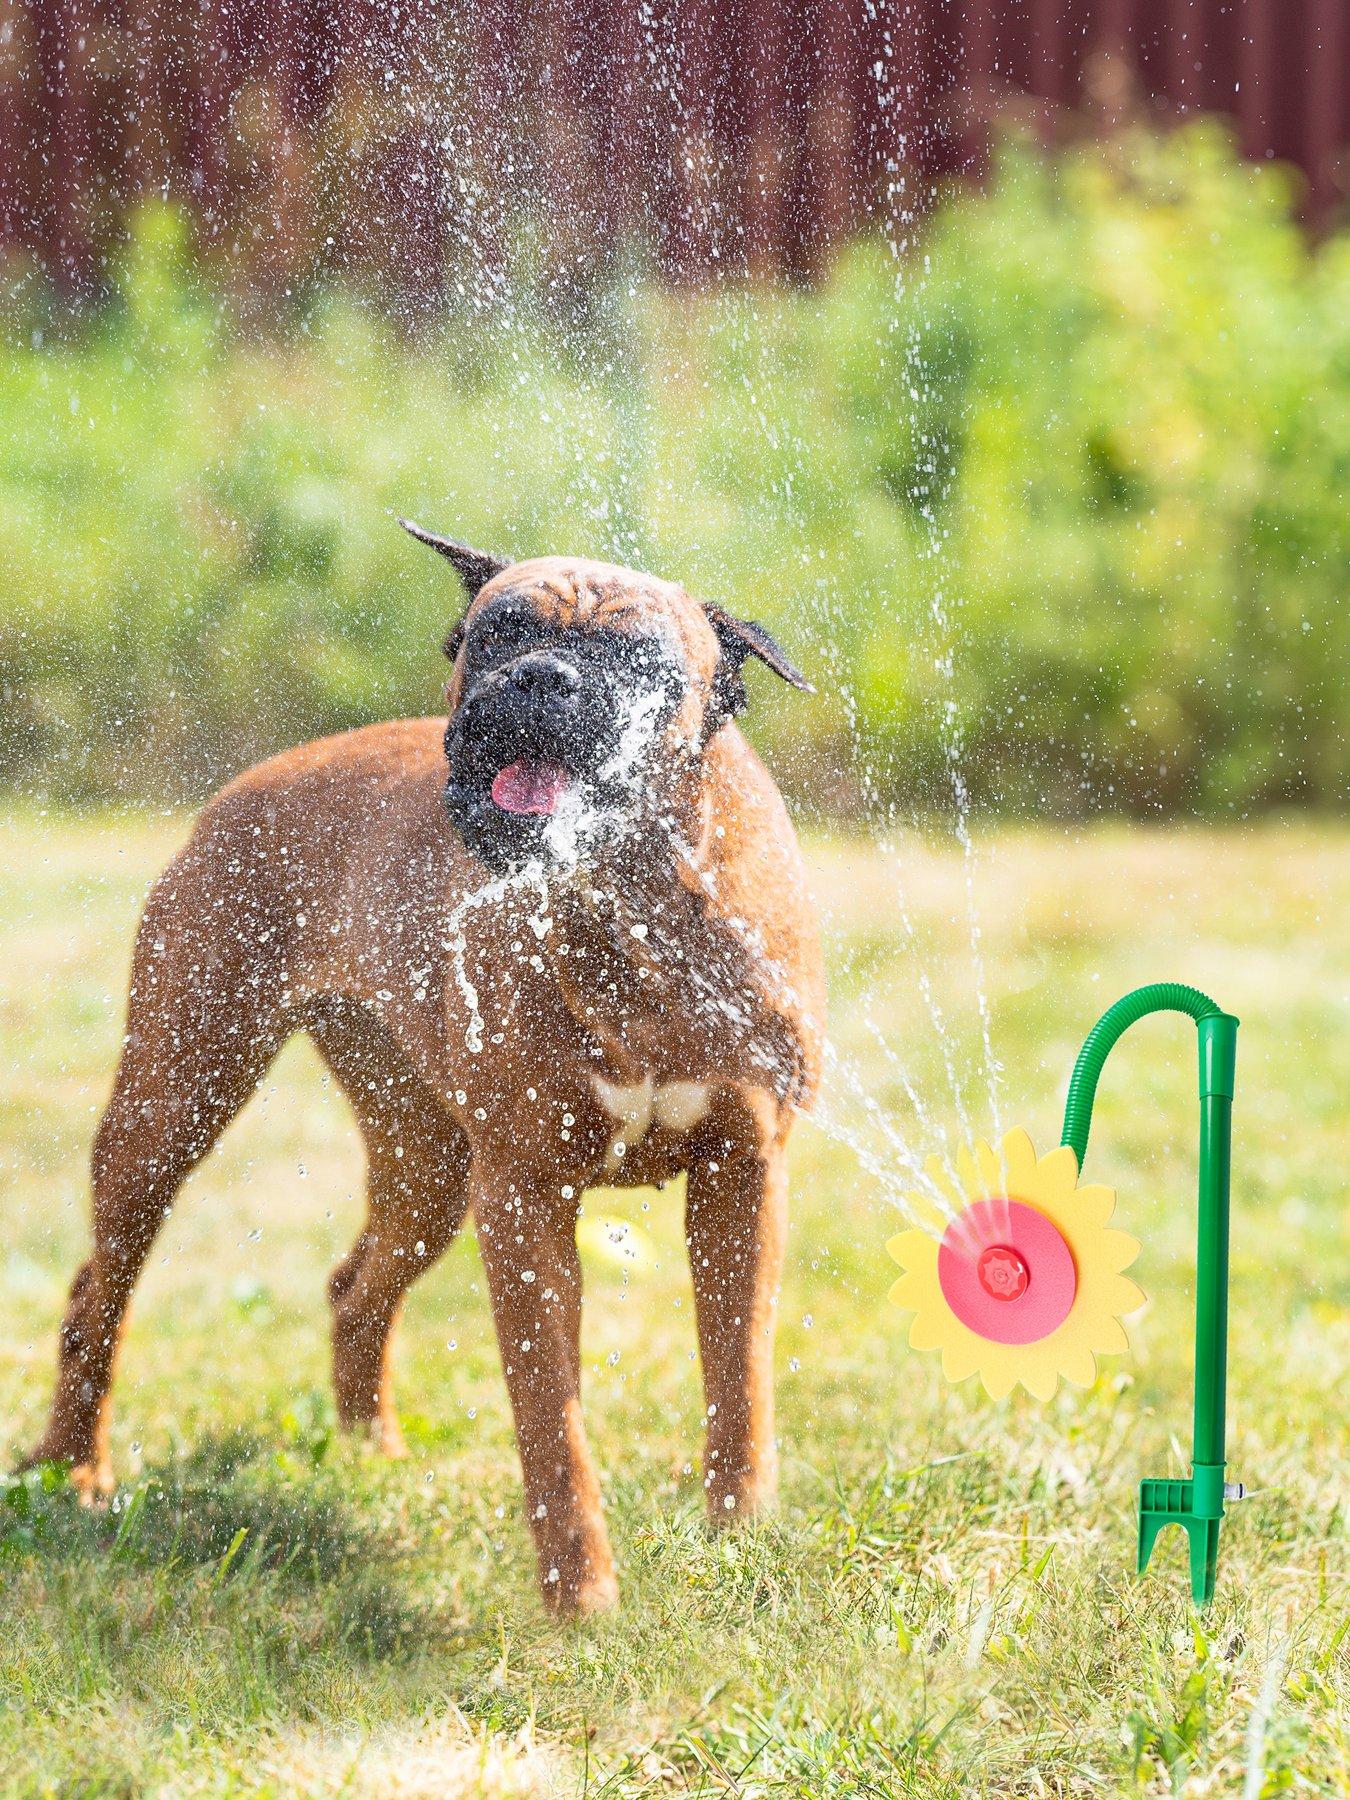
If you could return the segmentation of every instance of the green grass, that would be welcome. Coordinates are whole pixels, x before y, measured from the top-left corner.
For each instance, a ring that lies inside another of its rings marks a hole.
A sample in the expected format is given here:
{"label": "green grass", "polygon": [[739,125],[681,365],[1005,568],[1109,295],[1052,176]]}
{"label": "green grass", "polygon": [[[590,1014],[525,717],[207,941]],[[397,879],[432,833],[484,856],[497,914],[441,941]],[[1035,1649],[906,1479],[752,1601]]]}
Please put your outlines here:
{"label": "green grass", "polygon": [[[358,1230],[360,1166],[352,1127],[305,1045],[296,1045],[179,1201],[140,1289],[118,1390],[114,1448],[124,1486],[112,1511],[88,1513],[36,1476],[0,1495],[0,1791],[13,1795],[293,1794],[1342,1795],[1350,1784],[1347,1723],[1345,1142],[1344,921],[1350,900],[1350,835],[1327,827],[1273,824],[1247,832],[1006,833],[981,850],[976,879],[1003,1114],[1049,1144],[1076,1044],[1107,1001],[1145,978],[1190,978],[1243,1016],[1236,1115],[1231,1470],[1256,1491],[1226,1524],[1218,1599],[1203,1619],[1188,1606],[1179,1538],[1164,1540],[1148,1578],[1133,1579],[1132,1488],[1139,1475],[1183,1472],[1187,1445],[1195,1107],[1191,1028],[1176,1020],[1137,1027],[1107,1072],[1089,1166],[1121,1189],[1121,1222],[1145,1240],[1136,1352],[1045,1407],[949,1389],[885,1303],[893,1173],[873,1132],[870,1175],[839,1139],[808,1123],[795,1138],[792,1229],[779,1344],[784,1503],[772,1522],[713,1541],[700,1524],[697,1371],[676,1195],[591,1196],[587,1209],[632,1220],[644,1255],[625,1272],[588,1251],[587,1408],[625,1588],[619,1615],[580,1629],[550,1625],[536,1602],[506,1405],[475,1248],[463,1241],[413,1291],[401,1343],[399,1397],[412,1457],[394,1465],[334,1436],[326,1376],[325,1275]],[[84,1158],[115,1056],[131,927],[148,880],[186,829],[182,815],[41,815],[9,817],[0,880],[0,1397],[11,1451],[31,1440],[46,1402],[63,1291],[86,1238]],[[991,1128],[958,857],[913,839],[895,875],[873,847],[832,840],[811,847],[830,938],[835,1038],[866,1091],[918,1152],[958,1128],[948,1060],[977,1129]],[[869,1007],[933,1120],[923,1129],[868,1024]],[[866,1134],[859,1102],[837,1101],[835,1133]],[[940,1041],[919,985],[922,970],[949,1030]]]}

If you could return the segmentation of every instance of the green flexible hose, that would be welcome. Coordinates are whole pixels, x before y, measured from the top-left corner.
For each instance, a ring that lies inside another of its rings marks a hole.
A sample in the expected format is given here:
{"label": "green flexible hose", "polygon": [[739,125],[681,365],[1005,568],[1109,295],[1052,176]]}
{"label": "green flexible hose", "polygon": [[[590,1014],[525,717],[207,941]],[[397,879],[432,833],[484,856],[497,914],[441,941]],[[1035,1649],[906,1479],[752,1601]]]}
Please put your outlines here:
{"label": "green flexible hose", "polygon": [[1087,1037],[1077,1059],[1069,1084],[1061,1142],[1073,1148],[1081,1170],[1084,1163],[1098,1081],[1108,1054],[1126,1029],[1150,1012],[1173,1011],[1185,1014],[1197,1021],[1221,1014],[1220,1007],[1200,990],[1181,983],[1161,982],[1143,986],[1122,997],[1103,1014]]}

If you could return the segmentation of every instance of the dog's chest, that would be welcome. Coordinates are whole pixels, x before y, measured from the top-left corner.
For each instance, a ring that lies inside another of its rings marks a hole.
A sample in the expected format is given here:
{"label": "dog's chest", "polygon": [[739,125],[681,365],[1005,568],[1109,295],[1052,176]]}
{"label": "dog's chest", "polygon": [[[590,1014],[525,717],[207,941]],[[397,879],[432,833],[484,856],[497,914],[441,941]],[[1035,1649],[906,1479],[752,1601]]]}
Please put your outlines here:
{"label": "dog's chest", "polygon": [[655,1132],[682,1139],[706,1116],[710,1105],[708,1084],[695,1081],[658,1082],[649,1074],[635,1083],[618,1084],[592,1073],[591,1083],[596,1099],[612,1128],[605,1159],[606,1172],[620,1173],[626,1157],[643,1146]]}

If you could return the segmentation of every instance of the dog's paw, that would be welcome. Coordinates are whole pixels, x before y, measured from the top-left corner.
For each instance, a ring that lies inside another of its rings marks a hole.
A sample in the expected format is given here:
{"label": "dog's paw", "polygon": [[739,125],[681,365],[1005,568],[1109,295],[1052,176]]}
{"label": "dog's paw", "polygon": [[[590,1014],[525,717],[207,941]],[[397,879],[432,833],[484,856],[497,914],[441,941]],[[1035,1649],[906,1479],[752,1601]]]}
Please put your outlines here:
{"label": "dog's paw", "polygon": [[580,1621],[612,1611],[619,1605],[619,1586],[613,1570],[602,1574],[584,1577],[575,1585],[565,1587],[562,1583],[545,1581],[542,1591],[546,1607],[561,1620]]}
{"label": "dog's paw", "polygon": [[82,1505],[92,1508],[101,1508],[107,1505],[115,1492],[116,1482],[111,1465],[105,1462],[91,1463],[86,1462],[72,1466],[69,1473],[69,1481],[77,1494]]}
{"label": "dog's paw", "polygon": [[340,1429],[359,1443],[366,1443],[375,1454],[392,1459],[405,1459],[409,1453],[401,1427],[396,1417],[391,1413],[356,1419],[339,1419]]}
{"label": "dog's paw", "polygon": [[380,1455],[386,1458],[397,1460],[405,1459],[410,1453],[397,1417],[389,1413],[372,1422],[370,1429],[372,1442]]}
{"label": "dog's paw", "polygon": [[45,1437],[15,1464],[14,1473],[21,1476],[37,1469],[51,1469],[64,1476],[84,1504],[93,1506],[106,1503],[115,1492],[116,1482],[110,1462],[105,1458],[92,1458],[86,1453],[74,1456],[69,1449]]}
{"label": "dog's paw", "polygon": [[777,1499],[776,1481],[761,1481],[737,1485],[734,1489],[710,1488],[707,1497],[707,1517],[709,1529],[715,1532],[730,1530],[764,1518],[776,1511]]}

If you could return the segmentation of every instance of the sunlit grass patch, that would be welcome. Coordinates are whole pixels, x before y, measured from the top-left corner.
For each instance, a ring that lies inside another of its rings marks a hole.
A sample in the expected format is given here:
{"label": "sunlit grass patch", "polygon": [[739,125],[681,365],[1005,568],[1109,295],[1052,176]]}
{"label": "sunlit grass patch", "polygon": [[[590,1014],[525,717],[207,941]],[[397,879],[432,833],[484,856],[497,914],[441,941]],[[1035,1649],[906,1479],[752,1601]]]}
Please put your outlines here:
{"label": "sunlit grass patch", "polygon": [[[355,1794],[876,1796],[1245,1794],[1340,1795],[1348,1789],[1344,1394],[1350,1369],[1344,1201],[1343,944],[1329,924],[1350,909],[1350,853],[1334,830],[1270,825],[1252,833],[1009,833],[981,848],[976,878],[1002,1105],[1048,1146],[1080,1037],[1109,1000],[1139,980],[1176,975],[1210,988],[1242,1017],[1235,1138],[1230,1457],[1254,1493],[1225,1522],[1218,1599],[1202,1619],[1190,1608],[1180,1537],[1164,1536],[1146,1580],[1133,1577],[1133,1485],[1144,1471],[1183,1473],[1188,1446],[1195,1119],[1193,1033],[1180,1020],[1137,1027],[1103,1078],[1089,1173],[1119,1186],[1119,1223],[1144,1241],[1133,1354],[1106,1360],[1092,1388],[992,1404],[907,1351],[883,1246],[898,1217],[849,1144],[866,1123],[849,1104],[829,1131],[805,1122],[793,1144],[793,1222],[779,1322],[781,1509],[737,1536],[711,1539],[702,1523],[699,1387],[679,1192],[587,1195],[585,1401],[624,1590],[617,1617],[562,1631],[538,1607],[507,1407],[472,1233],[411,1290],[395,1385],[411,1456],[394,1465],[332,1432],[325,1277],[360,1228],[358,1142],[316,1059],[297,1044],[177,1202],[139,1291],[114,1402],[115,1506],[90,1512],[41,1473],[0,1489],[0,1794]],[[0,876],[0,1395],[9,1457],[31,1444],[47,1399],[64,1291],[86,1240],[87,1146],[114,1061],[131,928],[139,898],[185,821],[64,820],[19,813],[6,822],[11,856]],[[810,847],[829,940],[836,1043],[914,1152],[961,1138],[954,1072],[975,1130],[993,1127],[957,856],[914,839],[892,867],[865,844]],[[901,1071],[929,1107],[917,1120]]]}

